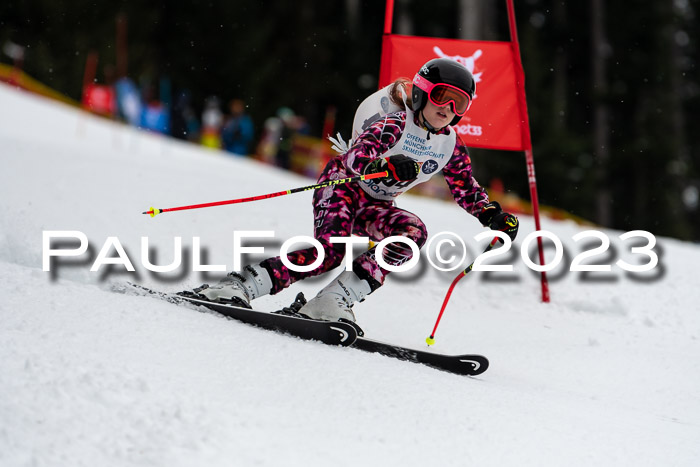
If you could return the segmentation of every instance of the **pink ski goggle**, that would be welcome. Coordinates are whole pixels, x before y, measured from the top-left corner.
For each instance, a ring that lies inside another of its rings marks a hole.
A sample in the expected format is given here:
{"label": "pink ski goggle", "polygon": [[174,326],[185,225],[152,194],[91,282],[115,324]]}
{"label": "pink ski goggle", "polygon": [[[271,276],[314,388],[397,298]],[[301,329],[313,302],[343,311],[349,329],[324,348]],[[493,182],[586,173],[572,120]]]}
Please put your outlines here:
{"label": "pink ski goggle", "polygon": [[434,84],[418,74],[414,77],[413,83],[420,89],[426,92],[430,101],[435,105],[441,107],[446,105],[452,102],[452,109],[457,116],[463,116],[470,107],[472,100],[470,96],[464,91],[454,86],[444,83]]}

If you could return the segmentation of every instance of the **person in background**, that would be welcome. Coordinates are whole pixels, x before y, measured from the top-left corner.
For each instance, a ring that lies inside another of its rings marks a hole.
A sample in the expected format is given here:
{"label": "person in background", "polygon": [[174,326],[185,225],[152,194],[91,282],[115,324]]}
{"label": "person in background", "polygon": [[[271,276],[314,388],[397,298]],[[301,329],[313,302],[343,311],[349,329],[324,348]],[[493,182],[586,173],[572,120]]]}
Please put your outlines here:
{"label": "person in background", "polygon": [[276,164],[276,157],[279,145],[280,137],[282,129],[282,123],[280,119],[274,115],[269,117],[264,121],[262,133],[256,149],[256,156],[265,163],[272,164]]}
{"label": "person in background", "polygon": [[281,123],[281,127],[275,162],[280,167],[289,170],[291,167],[291,156],[293,145],[293,138],[295,133],[295,129],[294,125],[295,121],[295,115],[293,110],[287,107],[283,107],[277,110],[277,116]]}
{"label": "person in background", "polygon": [[245,103],[240,99],[234,99],[229,103],[230,115],[222,130],[222,143],[225,150],[234,154],[244,156],[248,155],[250,151],[250,145],[253,139],[254,133],[253,123],[251,119],[245,112]]}
{"label": "person in background", "polygon": [[144,104],[142,108],[141,115],[140,127],[152,131],[164,134],[170,134],[170,112],[167,104],[159,100],[153,85],[146,85],[143,91],[143,98]]}
{"label": "person in background", "polygon": [[171,112],[171,133],[173,137],[184,140],[195,141],[199,140],[199,123],[194,110],[191,105],[191,97],[189,91],[185,90],[178,94]]}
{"label": "person in background", "polygon": [[212,96],[206,99],[202,117],[202,127],[201,142],[204,146],[217,149],[221,149],[221,130],[223,122],[223,114],[220,109],[220,103],[218,97]]}

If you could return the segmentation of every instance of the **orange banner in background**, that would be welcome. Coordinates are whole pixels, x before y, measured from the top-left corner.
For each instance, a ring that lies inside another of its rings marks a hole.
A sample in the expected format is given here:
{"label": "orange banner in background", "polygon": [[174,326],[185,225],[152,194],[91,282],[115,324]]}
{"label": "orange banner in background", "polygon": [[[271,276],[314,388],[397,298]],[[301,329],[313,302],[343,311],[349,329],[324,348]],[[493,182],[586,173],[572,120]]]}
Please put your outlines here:
{"label": "orange banner in background", "polygon": [[380,74],[380,87],[384,87],[400,77],[411,79],[423,64],[434,58],[450,58],[462,64],[473,73],[476,83],[476,94],[471,107],[455,128],[467,146],[484,148],[510,150],[524,150],[517,94],[517,85],[512,48],[509,42],[473,41],[394,35],[385,35],[383,41],[382,60]]}

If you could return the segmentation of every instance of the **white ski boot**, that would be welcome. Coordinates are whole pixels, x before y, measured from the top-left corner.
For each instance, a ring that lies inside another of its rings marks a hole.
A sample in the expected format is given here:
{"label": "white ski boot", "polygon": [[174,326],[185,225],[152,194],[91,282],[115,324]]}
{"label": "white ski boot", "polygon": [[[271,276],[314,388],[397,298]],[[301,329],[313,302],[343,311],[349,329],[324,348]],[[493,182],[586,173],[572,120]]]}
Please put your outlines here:
{"label": "white ski boot", "polygon": [[253,299],[269,294],[272,288],[272,281],[267,270],[258,264],[251,266],[246,266],[241,273],[231,272],[223,279],[213,286],[206,284],[200,287],[193,289],[195,293],[202,295],[211,301],[223,303],[229,303],[240,307],[251,308],[250,303]]}
{"label": "white ski boot", "polygon": [[341,319],[345,319],[355,323],[356,319],[352,310],[353,303],[362,301],[372,291],[370,286],[365,280],[361,279],[352,271],[345,271],[333,280],[329,285],[324,288],[312,299],[297,312],[307,316],[312,319],[330,321],[337,321]]}

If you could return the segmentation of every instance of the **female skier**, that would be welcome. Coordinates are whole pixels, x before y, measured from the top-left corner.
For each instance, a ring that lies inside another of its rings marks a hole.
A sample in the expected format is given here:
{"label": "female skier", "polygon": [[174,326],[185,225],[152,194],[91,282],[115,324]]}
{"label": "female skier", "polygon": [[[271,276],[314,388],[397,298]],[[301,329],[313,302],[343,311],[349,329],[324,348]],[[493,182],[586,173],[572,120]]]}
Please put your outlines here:
{"label": "female skier", "polygon": [[[412,82],[410,98],[402,95],[409,82],[400,80],[368,97],[358,109],[350,149],[329,162],[319,178],[319,182],[378,172],[388,171],[389,177],[316,189],[313,196],[314,236],[324,248],[325,258],[321,266],[309,272],[296,272],[286,267],[279,257],[269,258],[260,263],[246,266],[241,273],[233,272],[216,285],[198,287],[195,291],[210,300],[250,307],[250,301],[264,295],[278,293],[298,280],[330,271],[343,263],[346,244],[329,242],[331,237],[348,237],[354,234],[377,242],[390,236],[404,236],[422,248],[427,239],[426,226],[416,215],[395,206],[394,200],[409,189],[426,181],[441,170],[457,203],[485,226],[505,232],[514,240],[518,229],[518,219],[511,214],[502,211],[498,202],[489,202],[487,193],[474,179],[468,150],[452,128],[469,109],[475,92],[475,82],[470,72],[463,65],[448,59],[434,59],[422,66]],[[352,305],[363,300],[382,285],[389,271],[379,266],[373,248],[355,257],[352,270],[343,272],[300,309],[299,313],[311,318],[331,321],[346,319],[355,322]],[[383,258],[387,265],[397,266],[412,258],[412,250],[404,243],[390,243],[384,250]],[[290,263],[302,266],[312,264],[317,258],[316,248],[312,247],[288,253]]]}

